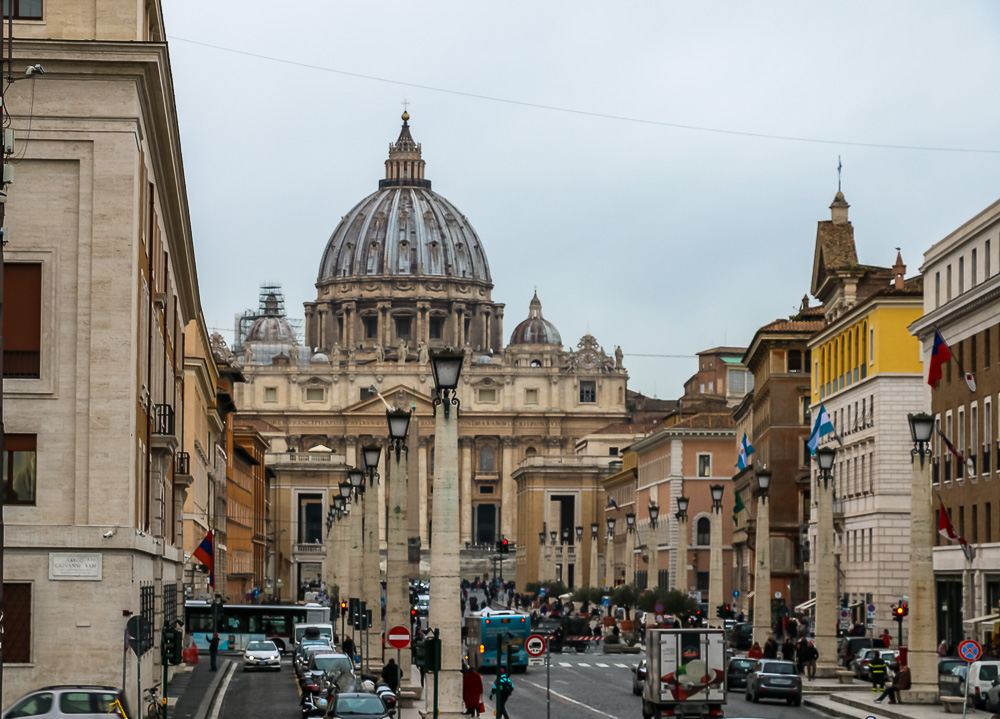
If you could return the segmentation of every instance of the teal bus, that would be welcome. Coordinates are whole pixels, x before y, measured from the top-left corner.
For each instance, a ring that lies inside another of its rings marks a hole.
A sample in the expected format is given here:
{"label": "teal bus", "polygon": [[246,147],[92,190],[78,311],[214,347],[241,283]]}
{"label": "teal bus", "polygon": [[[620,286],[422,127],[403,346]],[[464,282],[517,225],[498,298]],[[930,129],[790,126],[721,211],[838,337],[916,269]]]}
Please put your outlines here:
{"label": "teal bus", "polygon": [[477,670],[486,669],[497,670],[498,648],[502,647],[501,656],[501,664],[506,666],[508,659],[508,653],[505,645],[509,645],[513,650],[510,655],[511,671],[525,671],[528,665],[528,656],[524,646],[525,641],[531,633],[530,616],[512,611],[488,611],[470,615],[465,619],[467,658],[469,666]]}
{"label": "teal bus", "polygon": [[281,652],[290,651],[293,645],[294,626],[303,623],[326,623],[330,621],[330,608],[317,604],[295,605],[253,605],[213,604],[205,601],[189,600],[185,602],[185,632],[201,651],[207,651],[213,632],[218,632],[220,640],[219,651],[243,651],[250,641],[272,640]]}

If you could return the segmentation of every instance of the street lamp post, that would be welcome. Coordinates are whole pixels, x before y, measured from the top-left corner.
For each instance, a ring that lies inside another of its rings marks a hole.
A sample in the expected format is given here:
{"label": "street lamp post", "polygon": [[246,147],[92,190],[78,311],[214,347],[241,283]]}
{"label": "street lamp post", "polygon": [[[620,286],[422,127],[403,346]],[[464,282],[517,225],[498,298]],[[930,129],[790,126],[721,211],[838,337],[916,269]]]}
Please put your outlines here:
{"label": "street lamp post", "polygon": [[836,633],[838,604],[833,513],[833,489],[831,481],[836,451],[828,446],[816,450],[818,473],[815,491],[817,495],[816,570],[816,619],[815,623],[816,647],[819,656],[817,662],[817,677],[834,677],[838,668],[837,638]]}
{"label": "street lamp post", "polygon": [[350,571],[350,597],[363,599],[363,585],[362,570],[364,563],[363,553],[364,549],[363,531],[364,527],[363,509],[361,503],[364,490],[364,472],[355,466],[348,469],[348,478],[353,494],[352,510],[350,517]]}
{"label": "street lamp post", "polygon": [[[647,573],[647,588],[659,589],[659,566],[658,547],[659,543],[658,534],[659,506],[651,502],[649,503],[648,510],[650,524],[649,553],[649,559]],[[655,626],[655,612],[646,612],[646,623],[647,627],[651,627]]]}
{"label": "street lamp post", "polygon": [[755,573],[753,633],[753,640],[762,646],[772,631],[770,601],[770,531],[768,493],[771,476],[771,472],[761,469],[756,472],[758,488],[758,502],[755,544]]}
{"label": "street lamp post", "polygon": [[675,560],[676,564],[673,581],[675,590],[686,595],[689,589],[687,563],[688,545],[687,513],[690,499],[681,495],[677,500],[677,510],[675,517],[678,523],[678,535]]}
{"label": "street lamp post", "polygon": [[[460,597],[460,530],[461,512],[458,489],[458,406],[457,388],[464,359],[464,351],[445,351],[430,353],[434,381],[435,439],[435,468],[432,522],[434,537],[431,547],[429,626],[439,630],[441,653],[441,669],[436,676],[434,691],[434,706],[447,718],[460,716],[463,710],[461,665],[464,652],[461,636]],[[451,409],[454,405],[456,412],[452,416]]]}
{"label": "street lamp post", "polygon": [[589,573],[587,585],[591,587],[599,587],[598,570],[598,556],[599,524],[593,522],[590,526],[591,530],[591,549],[589,567]]}
{"label": "street lamp post", "polygon": [[[410,409],[397,409],[386,412],[389,435],[386,457],[392,459],[388,490],[386,589],[386,629],[397,626],[410,627],[408,579],[409,569],[407,538],[408,523],[407,518],[408,448],[406,443],[411,417]],[[399,652],[399,663],[403,678],[409,682],[411,671],[411,652]]]}
{"label": "street lamp post", "polygon": [[[576,540],[574,551],[574,585],[577,581],[583,587],[582,566],[582,541],[584,529],[582,525],[575,526]],[[575,569],[580,569],[579,573]]]}
{"label": "street lamp post", "polygon": [[[382,625],[382,603],[380,557],[380,539],[381,535],[380,524],[381,513],[378,498],[378,484],[380,477],[377,471],[382,448],[374,444],[362,447],[362,465],[367,475],[368,483],[364,493],[364,565],[362,571],[362,599],[367,602],[367,608],[372,611],[372,620],[377,632]],[[369,672],[373,671],[369,649],[366,645],[364,655]]]}
{"label": "street lamp post", "polygon": [[715,608],[726,603],[723,594],[723,537],[722,500],[724,492],[724,485],[710,485],[712,501],[711,537],[710,542],[710,564],[708,614],[709,626],[720,628],[724,627],[724,620],[718,617]]}
{"label": "street lamp post", "polygon": [[544,574],[546,567],[545,553],[546,537],[546,533],[544,529],[539,532],[539,540],[538,573],[537,581],[541,582],[545,580]]}
{"label": "street lamp post", "polygon": [[937,657],[935,651],[937,620],[935,609],[935,586],[932,555],[934,525],[933,520],[930,459],[930,441],[934,426],[934,418],[925,412],[908,416],[914,448],[911,451],[911,502],[909,618],[910,622],[908,662],[911,669],[912,689],[907,696],[920,703],[937,702]]}
{"label": "street lamp post", "polygon": [[556,547],[558,534],[554,529],[549,532],[550,541],[549,552],[549,560],[546,580],[557,580],[556,571]]}
{"label": "street lamp post", "polygon": [[353,553],[351,547],[353,520],[351,513],[352,506],[350,500],[352,489],[350,481],[342,481],[338,486],[341,514],[338,524],[338,542],[336,550],[338,559],[338,582],[342,599],[357,595],[352,593],[351,557]]}
{"label": "street lamp post", "polygon": [[626,513],[626,558],[625,583],[635,585],[635,571],[636,561],[635,557],[636,543],[636,516],[634,512]]}
{"label": "street lamp post", "polygon": [[614,542],[616,523],[616,518],[612,517],[607,517],[606,522],[608,531],[606,544],[605,557],[605,584],[609,589],[615,587],[614,566]]}

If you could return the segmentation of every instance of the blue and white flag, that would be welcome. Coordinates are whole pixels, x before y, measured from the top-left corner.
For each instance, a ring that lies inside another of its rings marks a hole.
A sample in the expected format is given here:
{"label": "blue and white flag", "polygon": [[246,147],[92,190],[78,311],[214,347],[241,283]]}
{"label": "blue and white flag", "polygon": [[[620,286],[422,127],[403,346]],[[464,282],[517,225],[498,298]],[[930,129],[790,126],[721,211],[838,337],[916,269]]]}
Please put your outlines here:
{"label": "blue and white flag", "polygon": [[834,427],[825,406],[821,405],[818,412],[810,438],[808,442],[808,446],[811,454],[815,456],[820,438],[825,435],[831,433],[835,433]]}
{"label": "blue and white flag", "polygon": [[748,441],[746,433],[744,433],[741,443],[737,464],[738,471],[746,468],[749,464],[748,460],[749,456],[754,453],[755,449]]}

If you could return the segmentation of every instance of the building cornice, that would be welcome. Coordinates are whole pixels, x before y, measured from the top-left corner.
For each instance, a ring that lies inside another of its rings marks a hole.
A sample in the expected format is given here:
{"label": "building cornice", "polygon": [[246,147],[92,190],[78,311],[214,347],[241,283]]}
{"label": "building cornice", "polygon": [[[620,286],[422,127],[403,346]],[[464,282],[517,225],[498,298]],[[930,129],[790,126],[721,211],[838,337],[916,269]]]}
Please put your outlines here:
{"label": "building cornice", "polygon": [[922,341],[927,339],[938,324],[946,326],[958,320],[969,316],[987,307],[995,313],[997,303],[1000,299],[1000,273],[969,291],[962,294],[923,316],[911,324],[908,328],[910,332]]}

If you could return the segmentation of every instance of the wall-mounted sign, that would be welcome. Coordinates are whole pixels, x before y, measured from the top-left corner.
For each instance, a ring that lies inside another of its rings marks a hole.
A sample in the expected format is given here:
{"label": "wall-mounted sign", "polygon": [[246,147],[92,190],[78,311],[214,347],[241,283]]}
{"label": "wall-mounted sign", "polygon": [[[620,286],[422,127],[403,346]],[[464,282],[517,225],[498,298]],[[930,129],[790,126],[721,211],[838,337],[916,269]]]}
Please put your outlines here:
{"label": "wall-mounted sign", "polygon": [[49,580],[102,581],[102,553],[49,553]]}

